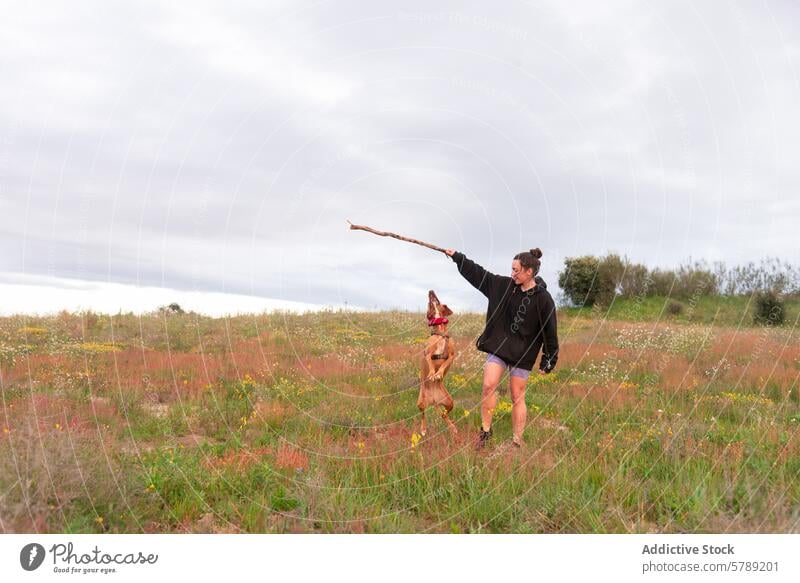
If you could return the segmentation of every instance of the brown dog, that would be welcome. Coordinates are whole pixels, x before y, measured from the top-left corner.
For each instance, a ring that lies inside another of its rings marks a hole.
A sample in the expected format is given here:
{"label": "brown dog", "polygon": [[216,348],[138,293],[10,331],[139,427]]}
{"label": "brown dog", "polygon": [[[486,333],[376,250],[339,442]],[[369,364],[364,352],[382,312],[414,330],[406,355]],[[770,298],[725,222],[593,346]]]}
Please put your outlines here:
{"label": "brown dog", "polygon": [[431,335],[427,342],[422,360],[420,378],[420,390],[417,405],[422,415],[420,434],[424,436],[426,432],[425,411],[428,406],[442,407],[441,414],[453,433],[457,432],[456,427],[448,416],[454,405],[453,399],[444,386],[444,379],[455,357],[455,349],[454,342],[447,332],[447,317],[453,313],[446,305],[440,303],[434,291],[430,290],[428,296],[428,309],[427,314],[428,324],[431,328]]}

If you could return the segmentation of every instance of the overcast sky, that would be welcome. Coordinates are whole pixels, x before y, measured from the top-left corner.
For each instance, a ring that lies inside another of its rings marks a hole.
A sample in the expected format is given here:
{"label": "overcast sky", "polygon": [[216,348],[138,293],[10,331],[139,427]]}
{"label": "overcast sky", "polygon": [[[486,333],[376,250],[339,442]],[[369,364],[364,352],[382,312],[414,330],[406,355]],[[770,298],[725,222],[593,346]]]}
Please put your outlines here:
{"label": "overcast sky", "polygon": [[[318,305],[423,310],[429,288],[456,310],[484,310],[484,299],[459,276],[451,259],[420,247],[347,229],[346,219],[460,250],[492,271],[507,274],[514,254],[537,245],[544,251],[542,274],[555,292],[563,257],[614,251],[653,266],[673,266],[688,258],[740,263],[774,255],[799,264],[800,2],[435,2],[340,1],[193,2],[5,2],[0,27],[0,280],[4,305],[29,305],[32,313],[59,299],[59,289],[91,289],[117,297],[134,297],[142,288],[221,293]],[[31,286],[54,290],[47,301],[31,294]]]}

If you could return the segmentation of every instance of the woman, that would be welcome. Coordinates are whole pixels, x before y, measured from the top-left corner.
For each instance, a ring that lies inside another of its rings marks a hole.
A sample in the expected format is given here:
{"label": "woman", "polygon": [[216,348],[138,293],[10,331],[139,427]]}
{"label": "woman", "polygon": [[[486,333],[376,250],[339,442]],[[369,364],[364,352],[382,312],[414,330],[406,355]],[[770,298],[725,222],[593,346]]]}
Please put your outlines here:
{"label": "woman", "polygon": [[525,392],[528,377],[542,348],[542,355],[538,369],[539,374],[548,374],[555,366],[558,355],[557,326],[555,304],[542,279],[538,275],[542,253],[539,247],[516,255],[512,262],[511,277],[492,274],[459,252],[449,249],[444,252],[453,259],[463,277],[488,298],[486,326],[476,343],[478,350],[489,353],[484,368],[481,414],[482,425],[477,446],[482,449],[492,434],[491,423],[497,399],[496,389],[506,368],[510,368],[510,388],[512,403],[512,421],[513,445],[520,448],[527,415]]}

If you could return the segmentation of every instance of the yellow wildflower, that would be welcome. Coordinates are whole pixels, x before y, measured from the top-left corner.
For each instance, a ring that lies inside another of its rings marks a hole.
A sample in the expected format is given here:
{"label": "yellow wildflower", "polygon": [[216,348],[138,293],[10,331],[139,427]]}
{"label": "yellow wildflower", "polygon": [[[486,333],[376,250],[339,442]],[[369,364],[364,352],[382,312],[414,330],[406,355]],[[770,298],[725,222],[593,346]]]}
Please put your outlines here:
{"label": "yellow wildflower", "polygon": [[511,411],[513,407],[511,402],[503,400],[498,402],[496,409],[496,413],[506,413]]}
{"label": "yellow wildflower", "polygon": [[22,327],[17,330],[18,333],[22,335],[42,335],[47,333],[48,331],[47,329],[38,327]]}

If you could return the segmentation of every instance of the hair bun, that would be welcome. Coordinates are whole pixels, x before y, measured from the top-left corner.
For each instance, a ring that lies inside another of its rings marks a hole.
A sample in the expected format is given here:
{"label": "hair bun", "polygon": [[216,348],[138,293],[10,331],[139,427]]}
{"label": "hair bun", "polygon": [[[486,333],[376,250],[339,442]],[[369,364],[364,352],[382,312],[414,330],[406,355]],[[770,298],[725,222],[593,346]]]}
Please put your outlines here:
{"label": "hair bun", "polygon": [[530,252],[534,257],[538,259],[542,257],[542,252],[538,247],[530,250]]}

